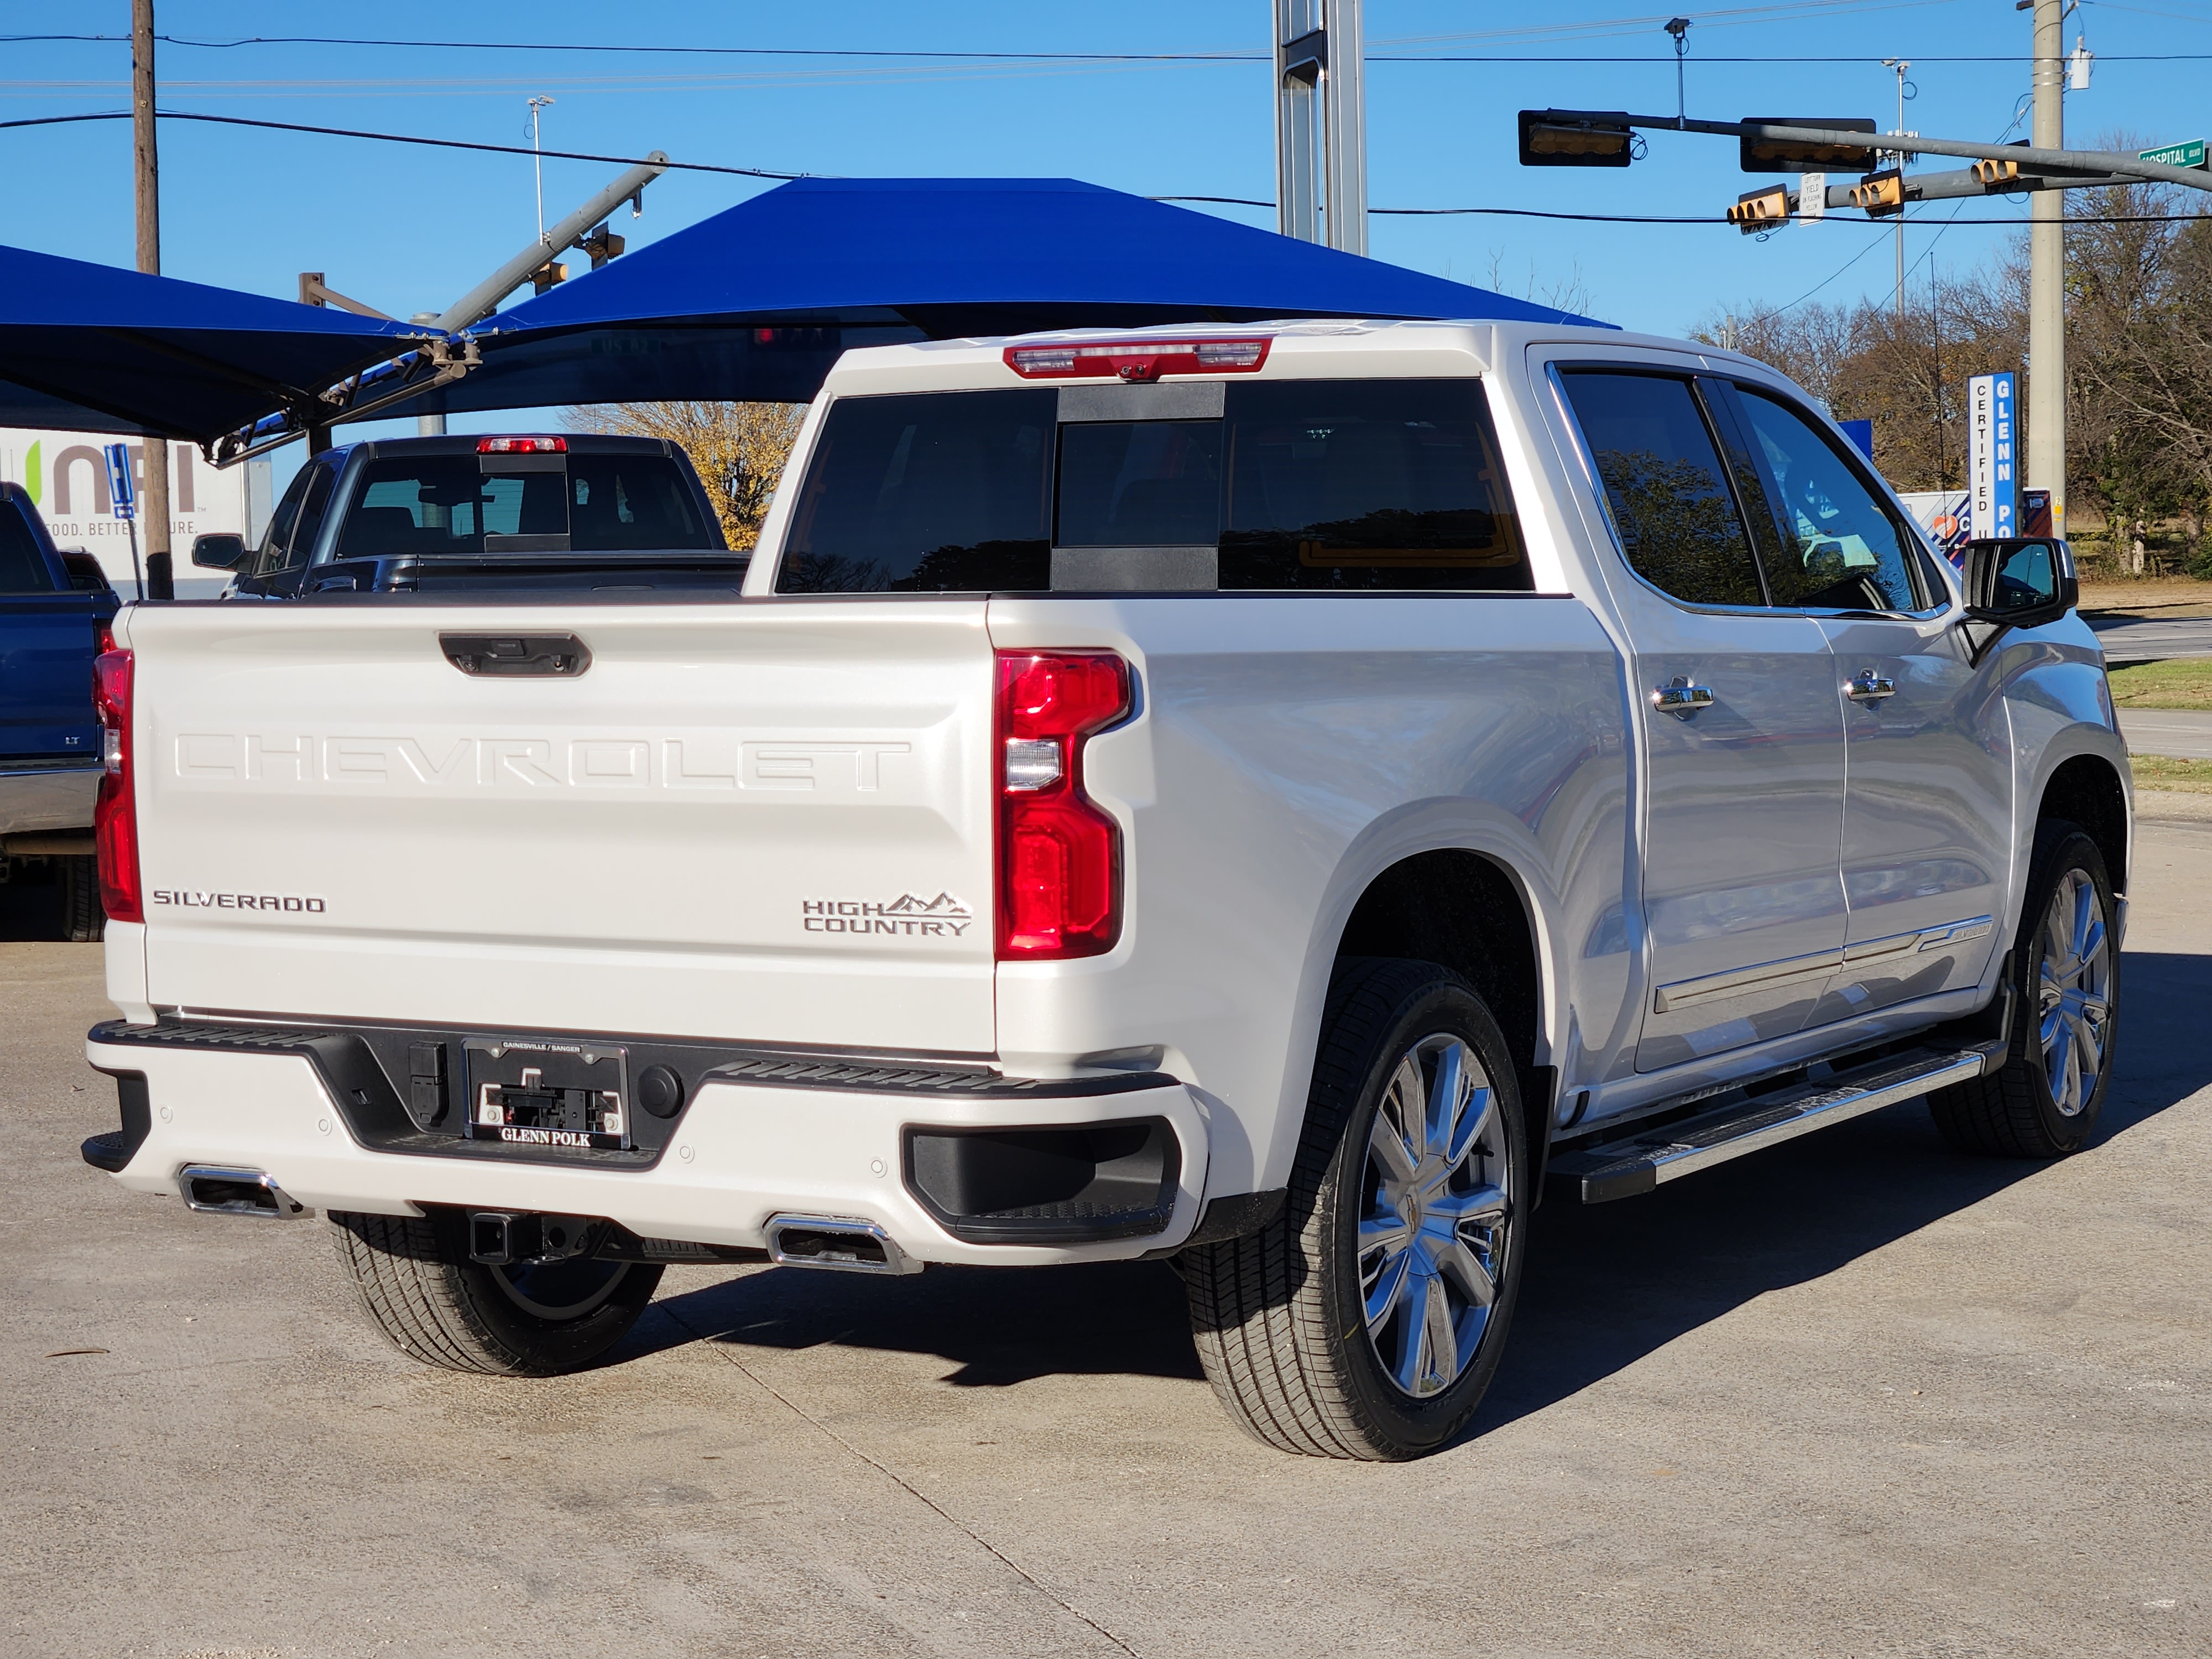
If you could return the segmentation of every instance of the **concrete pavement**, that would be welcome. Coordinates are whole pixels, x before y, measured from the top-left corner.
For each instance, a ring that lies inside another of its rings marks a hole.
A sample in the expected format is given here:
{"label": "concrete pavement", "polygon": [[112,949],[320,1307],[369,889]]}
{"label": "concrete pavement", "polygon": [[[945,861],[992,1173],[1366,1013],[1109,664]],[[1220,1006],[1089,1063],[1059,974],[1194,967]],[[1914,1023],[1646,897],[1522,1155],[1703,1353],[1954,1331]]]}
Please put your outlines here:
{"label": "concrete pavement", "polygon": [[2094,616],[2084,618],[2099,636],[2109,665],[2117,666],[2129,663],[2212,655],[2212,617],[2180,617]]}
{"label": "concrete pavement", "polygon": [[415,1367],[365,1326],[337,1276],[323,1224],[216,1219],[120,1191],[77,1160],[77,1139],[114,1121],[112,1090],[80,1061],[81,1032],[104,1014],[97,947],[0,943],[0,1112],[14,1167],[0,1238],[13,1287],[0,1349],[0,1652],[45,1656],[933,1655],[1352,1656],[2197,1656],[2212,1647],[2212,1060],[2202,1018],[2212,986],[2212,811],[2185,798],[2146,796],[2124,981],[2123,1063],[2098,1144],[2057,1165],[1969,1160],[1946,1152],[1913,1103],[1613,1206],[1540,1211],[1519,1324],[1474,1436],[1422,1464],[1382,1468],[1287,1459],[1240,1437],[1200,1380],[1173,1273],[1158,1264],[1042,1273],[943,1269],[893,1282],[776,1269],[671,1269],[654,1308],[612,1364],[568,1379],[496,1382]]}
{"label": "concrete pavement", "polygon": [[2122,708],[2117,711],[2121,730],[2131,752],[2194,759],[2212,759],[2212,710],[2160,710]]}

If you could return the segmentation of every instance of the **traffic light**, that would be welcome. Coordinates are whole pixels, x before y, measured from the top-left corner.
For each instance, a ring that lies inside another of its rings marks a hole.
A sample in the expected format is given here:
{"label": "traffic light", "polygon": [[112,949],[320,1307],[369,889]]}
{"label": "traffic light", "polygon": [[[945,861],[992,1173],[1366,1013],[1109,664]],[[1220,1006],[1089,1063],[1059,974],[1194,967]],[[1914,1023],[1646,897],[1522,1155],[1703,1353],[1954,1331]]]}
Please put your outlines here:
{"label": "traffic light", "polygon": [[1973,161],[1971,170],[1980,183],[1986,186],[1996,186],[2015,182],[2020,178],[2020,166],[2015,160],[1984,160]]}
{"label": "traffic light", "polygon": [[1790,209],[1787,187],[1778,184],[1741,194],[1736,204],[1729,209],[1727,216],[1745,235],[1778,228],[1789,222]]}
{"label": "traffic light", "polygon": [[545,264],[532,273],[530,278],[536,294],[542,295],[556,285],[567,280],[568,273],[566,266],[555,260],[548,260]]}
{"label": "traffic light", "polygon": [[623,253],[626,246],[626,239],[619,234],[611,233],[608,226],[603,222],[586,234],[580,244],[582,250],[589,256],[592,270],[599,270],[613,258]]}
{"label": "traffic light", "polygon": [[[1876,155],[1872,147],[1761,137],[1746,134],[1740,137],[1740,168],[1745,173],[1769,173],[1776,171],[1866,171],[1875,166]],[[1804,118],[1779,116],[1743,117],[1745,124],[1795,126],[1874,134],[1876,130],[1875,120],[1865,118]]]}
{"label": "traffic light", "polygon": [[1894,216],[1902,211],[1904,204],[1902,173],[1899,169],[1892,168],[1868,174],[1849,191],[1851,205],[1863,209],[1873,218]]}
{"label": "traffic light", "polygon": [[1626,112],[1564,110],[1522,110],[1518,114],[1520,164],[1528,167],[1628,167],[1635,157],[1636,139]]}

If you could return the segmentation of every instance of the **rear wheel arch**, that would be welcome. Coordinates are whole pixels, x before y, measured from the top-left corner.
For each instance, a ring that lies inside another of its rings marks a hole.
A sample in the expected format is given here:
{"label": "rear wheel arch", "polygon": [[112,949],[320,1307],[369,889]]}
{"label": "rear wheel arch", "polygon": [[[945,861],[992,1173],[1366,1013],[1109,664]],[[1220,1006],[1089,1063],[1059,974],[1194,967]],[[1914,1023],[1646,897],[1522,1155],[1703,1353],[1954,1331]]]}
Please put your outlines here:
{"label": "rear wheel arch", "polygon": [[1538,1148],[1548,1136],[1549,1092],[1535,1074],[1545,1029],[1544,965],[1534,907],[1519,878],[1504,864],[1486,853],[1449,847],[1409,854],[1374,875],[1354,903],[1337,942],[1336,961],[1358,957],[1432,962],[1458,974],[1475,988],[1498,1023],[1516,1066]]}
{"label": "rear wheel arch", "polygon": [[2124,893],[2128,886],[2130,825],[2126,791],[2117,770],[2106,757],[2079,754],[2062,763],[2045,782],[2038,805],[2037,823],[2060,821],[2078,824],[2097,847],[2115,892]]}

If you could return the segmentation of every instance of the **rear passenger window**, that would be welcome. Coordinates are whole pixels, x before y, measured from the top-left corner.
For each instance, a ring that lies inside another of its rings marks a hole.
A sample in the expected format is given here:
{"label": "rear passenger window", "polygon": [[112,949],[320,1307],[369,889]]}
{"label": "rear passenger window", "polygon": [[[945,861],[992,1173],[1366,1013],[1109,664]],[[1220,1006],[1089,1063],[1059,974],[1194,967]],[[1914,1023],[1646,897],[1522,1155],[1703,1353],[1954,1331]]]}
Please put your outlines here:
{"label": "rear passenger window", "polygon": [[1766,574],[1773,604],[1778,606],[1911,611],[1923,605],[1897,523],[1823,434],[1786,404],[1741,385],[1737,402],[1766,473],[1783,538],[1778,557],[1769,559]]}
{"label": "rear passenger window", "polygon": [[1058,392],[1048,388],[839,398],[828,412],[793,518],[775,586],[783,593],[1045,590],[1049,587],[1051,475]]}
{"label": "rear passenger window", "polygon": [[1711,433],[1686,380],[1666,375],[1565,370],[1560,376],[1600,476],[1626,557],[1638,575],[1672,597],[1692,604],[1756,607],[1765,604],[1752,550]]}

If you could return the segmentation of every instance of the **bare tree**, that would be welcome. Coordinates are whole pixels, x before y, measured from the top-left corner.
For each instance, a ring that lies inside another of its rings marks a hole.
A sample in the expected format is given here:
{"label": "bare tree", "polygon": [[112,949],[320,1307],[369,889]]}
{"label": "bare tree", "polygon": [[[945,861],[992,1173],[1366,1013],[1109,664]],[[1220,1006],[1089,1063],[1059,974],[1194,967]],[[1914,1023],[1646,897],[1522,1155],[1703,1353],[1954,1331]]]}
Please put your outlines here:
{"label": "bare tree", "polygon": [[672,441],[685,452],[705,486],[732,548],[750,550],[808,408],[804,404],[697,401],[580,405],[563,410],[563,423],[571,430],[609,434],[647,436]]}

